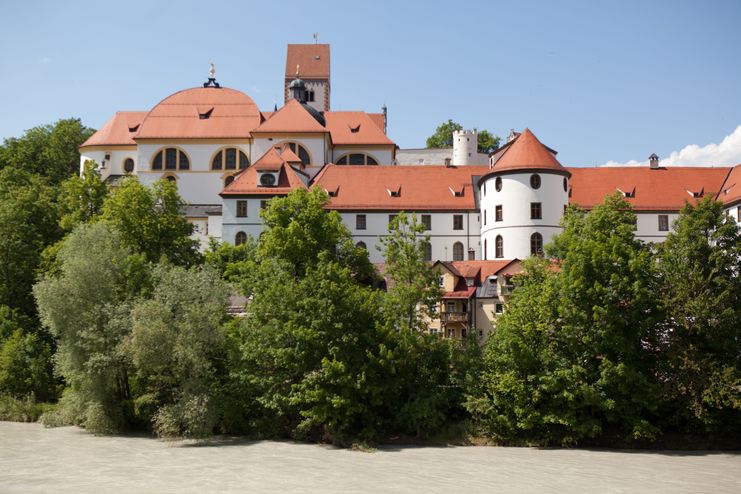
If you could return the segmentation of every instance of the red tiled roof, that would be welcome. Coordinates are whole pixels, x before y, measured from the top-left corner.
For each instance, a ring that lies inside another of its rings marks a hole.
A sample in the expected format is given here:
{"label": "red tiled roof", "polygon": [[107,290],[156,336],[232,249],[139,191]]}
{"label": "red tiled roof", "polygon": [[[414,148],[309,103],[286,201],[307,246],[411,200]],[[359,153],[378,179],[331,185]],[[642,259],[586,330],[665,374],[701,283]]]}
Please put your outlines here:
{"label": "red tiled roof", "polygon": [[727,206],[741,201],[741,164],[737,164],[730,172],[718,195],[717,199]]}
{"label": "red tiled roof", "polygon": [[326,126],[330,133],[334,145],[388,145],[393,146],[394,144],[383,132],[382,122],[380,128],[369,114],[359,111],[344,111],[342,112],[325,112],[324,116],[326,121]]}
{"label": "red tiled roof", "polygon": [[330,75],[330,44],[289,44],[287,48],[286,67],[286,79],[294,79],[296,75],[296,67],[300,65],[300,77],[303,79],[329,79]]}
{"label": "red tiled roof", "polygon": [[[625,193],[634,193],[636,197],[626,197],[627,201],[637,210],[680,210],[687,201],[694,203],[710,193],[714,197],[719,192],[731,168],[726,167],[672,167],[653,169],[646,167],[622,167],[568,168],[572,175],[570,181],[571,191],[569,202],[586,208],[590,208],[602,202],[605,197],[619,190]],[[703,193],[702,197],[693,197],[694,193]]]}
{"label": "red tiled roof", "polygon": [[470,298],[474,295],[476,291],[476,287],[469,287],[464,289],[446,292],[443,293],[442,296],[443,299],[466,299]]}
{"label": "red tiled roof", "polygon": [[527,127],[524,131],[508,144],[506,149],[494,164],[492,170],[494,172],[513,170],[536,169],[549,169],[561,171],[566,171],[553,154],[546,146],[542,144]]}
{"label": "red tiled roof", "polygon": [[122,111],[117,113],[110,119],[97,131],[79,147],[110,145],[135,145],[133,138],[139,130],[140,125],[148,112],[136,111]]}
{"label": "red tiled roof", "polygon": [[[149,112],[143,122],[135,139],[153,138],[249,138],[251,131],[260,124],[261,118],[258,108],[249,96],[235,89],[210,87],[187,89],[176,93],[164,99]],[[200,114],[208,114],[208,118],[201,118]]]}
{"label": "red tiled roof", "polygon": [[[223,197],[229,196],[260,195],[272,196],[277,195],[286,194],[298,188],[306,188],[305,184],[298,176],[291,166],[284,161],[276,148],[274,146],[251,166],[236,175],[234,181],[223,189],[220,195]],[[258,185],[258,171],[274,171],[279,169],[279,177],[277,185],[272,187],[262,187]]]}
{"label": "red tiled roof", "polygon": [[515,261],[516,260],[489,260],[467,261],[452,261],[444,263],[449,267],[459,276],[466,278],[472,277],[476,277],[481,285],[484,283],[488,277],[494,275]]}
{"label": "red tiled roof", "polygon": [[368,116],[383,132],[384,128],[385,119],[383,113],[367,113]]}
{"label": "red tiled roof", "polygon": [[[367,209],[398,211],[451,210],[467,211],[476,209],[472,187],[472,175],[484,175],[489,169],[485,166],[448,167],[440,166],[340,166],[329,164],[315,178],[315,185],[326,190],[339,190],[336,196],[331,198],[329,209],[344,210]],[[463,195],[457,198],[451,190],[463,190]],[[388,191],[400,191],[398,197],[392,197]]]}
{"label": "red tiled roof", "polygon": [[326,130],[296,99],[291,99],[281,108],[260,126],[253,130],[253,133],[283,133],[296,132],[303,133],[326,132]]}

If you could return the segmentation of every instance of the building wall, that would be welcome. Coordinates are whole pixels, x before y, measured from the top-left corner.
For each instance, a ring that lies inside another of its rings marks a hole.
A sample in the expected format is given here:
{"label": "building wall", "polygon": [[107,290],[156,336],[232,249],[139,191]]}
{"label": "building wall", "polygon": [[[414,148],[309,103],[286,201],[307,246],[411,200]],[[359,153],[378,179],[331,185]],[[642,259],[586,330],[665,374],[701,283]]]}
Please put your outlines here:
{"label": "building wall", "polygon": [[[139,144],[136,172],[143,184],[150,185],[156,181],[167,176],[174,176],[180,194],[184,201],[190,204],[219,204],[221,200],[218,194],[223,190],[225,177],[236,174],[239,170],[211,170],[211,161],[218,150],[228,147],[236,147],[246,154],[252,164],[253,159],[250,152],[250,144],[247,140],[239,143],[178,144],[148,143]],[[175,147],[185,152],[189,160],[189,170],[151,170],[151,164],[154,157],[162,148]]]}
{"label": "building wall", "polygon": [[[429,234],[433,260],[453,260],[453,246],[455,242],[461,242],[464,247],[464,259],[468,260],[468,252],[469,248],[474,250],[476,259],[480,259],[480,233],[479,216],[477,212],[432,212],[416,211],[418,220],[421,221],[421,214],[431,214],[431,230],[424,233]],[[362,241],[366,244],[371,262],[382,262],[384,258],[383,252],[378,249],[381,245],[381,239],[388,234],[389,215],[398,214],[398,211],[359,211],[357,212],[341,212],[340,216],[356,242]],[[366,214],[366,230],[360,230],[356,229],[356,218],[357,214]],[[458,214],[463,215],[463,230],[453,230],[453,217]]]}
{"label": "building wall", "polygon": [[[98,164],[102,180],[111,175],[122,175],[126,174],[123,168],[124,162],[127,158],[133,159],[135,163],[135,172],[138,159],[136,146],[121,146],[99,147],[94,147],[81,149],[80,168],[80,173],[84,172],[84,163],[88,160],[93,160]],[[110,159],[106,161],[105,154],[110,154]],[[101,166],[105,161],[105,167]]]}
{"label": "building wall", "polygon": [[274,146],[284,143],[291,142],[295,142],[305,147],[310,156],[312,165],[321,165],[325,164],[325,144],[326,140],[324,134],[303,134],[293,138],[288,135],[260,135],[253,138],[252,147],[252,154],[256,156],[256,160],[261,157]]}
{"label": "building wall", "polygon": [[[481,234],[482,250],[485,241],[488,250],[483,258],[490,260],[495,259],[495,240],[498,234],[502,236],[504,250],[502,259],[523,259],[531,256],[530,239],[532,234],[537,232],[542,235],[544,245],[551,241],[552,237],[561,231],[559,223],[568,200],[568,195],[563,186],[564,175],[542,172],[537,172],[541,179],[541,187],[534,190],[530,184],[531,172],[524,173],[501,174],[502,184],[501,191],[497,192],[495,186],[495,176],[488,177],[482,185],[480,192],[481,224]],[[532,202],[540,202],[542,209],[542,219],[531,219],[531,206]],[[502,221],[496,222],[496,205],[502,205],[503,209]],[[482,223],[486,214],[486,224]]]}
{"label": "building wall", "polygon": [[330,162],[335,163],[344,155],[350,153],[363,153],[371,156],[377,161],[379,165],[390,165],[393,161],[393,146],[387,146],[382,147],[378,146],[369,146],[365,147],[359,146],[335,146],[331,151],[331,155]]}
{"label": "building wall", "polygon": [[[635,237],[640,240],[646,242],[663,242],[670,230],[673,230],[672,226],[674,222],[679,216],[679,214],[670,212],[653,213],[636,212],[636,220],[637,218]],[[662,214],[668,216],[669,231],[660,231],[659,228],[659,218]]]}
{"label": "building wall", "polygon": [[[241,231],[245,232],[249,236],[258,239],[263,230],[263,223],[260,217],[260,213],[262,201],[270,200],[270,196],[255,198],[224,198],[221,219],[221,239],[234,245],[236,234]],[[247,207],[247,217],[237,217],[237,200],[245,200],[248,202]]]}

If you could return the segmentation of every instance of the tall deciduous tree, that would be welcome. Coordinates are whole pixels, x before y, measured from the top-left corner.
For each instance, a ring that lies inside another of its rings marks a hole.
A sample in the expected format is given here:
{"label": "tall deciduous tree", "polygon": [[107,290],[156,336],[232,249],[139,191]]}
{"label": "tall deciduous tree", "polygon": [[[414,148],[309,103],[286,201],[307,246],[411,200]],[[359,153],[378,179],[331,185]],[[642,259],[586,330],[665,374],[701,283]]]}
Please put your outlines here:
{"label": "tall deciduous tree", "polygon": [[[450,119],[437,127],[435,131],[431,136],[426,139],[426,148],[448,148],[453,147],[453,132],[463,130],[462,125]],[[495,149],[499,146],[500,141],[499,137],[486,130],[482,130],[478,132],[477,147],[479,152],[487,153]]]}
{"label": "tall deciduous tree", "polygon": [[51,331],[58,343],[56,359],[57,371],[65,380],[69,388],[63,397],[59,413],[63,422],[79,423],[94,432],[107,432],[125,428],[127,411],[126,403],[131,397],[128,378],[130,367],[128,359],[121,349],[121,343],[130,330],[130,302],[140,291],[144,262],[142,257],[132,255],[131,249],[126,246],[121,235],[104,222],[81,225],[68,236],[58,255],[62,271],[58,275],[45,277],[33,288],[42,321]]}
{"label": "tall deciduous tree", "polygon": [[65,231],[70,231],[78,224],[89,221],[101,214],[104,202],[108,194],[108,186],[101,180],[101,176],[96,163],[88,160],[85,164],[82,176],[75,175],[64,181],[61,186],[62,190],[59,199],[61,206],[61,214],[60,225]]}
{"label": "tall deciduous tree", "polygon": [[71,118],[60,120],[51,125],[38,126],[26,131],[22,137],[6,139],[0,149],[0,168],[10,167],[36,174],[46,177],[52,184],[57,184],[70,177],[78,174],[80,165],[79,146],[93,134],[94,130],[84,126],[79,119]]}
{"label": "tall deciduous tree", "polygon": [[116,187],[104,202],[102,218],[113,226],[121,233],[123,241],[134,251],[143,253],[150,262],[157,263],[163,257],[177,265],[189,266],[198,263],[201,257],[197,249],[197,241],[189,237],[194,228],[183,216],[185,205],[173,183],[165,180],[160,180],[150,187],[144,186],[134,177],[129,177]]}
{"label": "tall deciduous tree", "polygon": [[722,204],[708,197],[695,206],[688,204],[683,208],[664,244],[659,247],[658,265],[662,287],[657,295],[666,316],[657,346],[660,350],[660,377],[672,425],[694,431],[741,431],[741,373],[738,368],[741,350],[741,232],[735,221],[724,213]]}
{"label": "tall deciduous tree", "polygon": [[153,298],[136,303],[132,313],[133,330],[124,347],[127,354],[131,356],[138,383],[139,395],[135,397],[135,405],[141,419],[150,421],[156,433],[163,437],[202,437],[211,435],[219,417],[219,382],[225,373],[226,339],[222,327],[226,314],[226,303],[229,291],[217,272],[209,268],[196,267],[189,270],[168,265],[155,268]]}
{"label": "tall deciduous tree", "polygon": [[613,194],[587,214],[574,209],[568,210],[563,221],[564,230],[546,251],[558,259],[560,270],[551,276],[545,266],[529,264],[534,273],[524,280],[525,290],[514,296],[507,313],[498,320],[497,329],[487,350],[485,390],[470,402],[472,410],[494,435],[505,438],[529,437],[548,442],[574,443],[584,438],[608,433],[636,439],[653,437],[657,430],[652,422],[658,402],[652,362],[644,346],[653,336],[657,322],[655,306],[654,265],[649,250],[634,238],[635,217],[625,199]]}
{"label": "tall deciduous tree", "polygon": [[426,325],[435,314],[441,294],[437,281],[438,274],[429,261],[425,261],[425,247],[429,242],[429,236],[424,235],[424,225],[418,222],[416,216],[401,212],[389,223],[389,235],[382,238],[380,247],[386,260],[385,270],[391,282],[385,298],[387,319],[395,328],[408,332],[426,330]]}

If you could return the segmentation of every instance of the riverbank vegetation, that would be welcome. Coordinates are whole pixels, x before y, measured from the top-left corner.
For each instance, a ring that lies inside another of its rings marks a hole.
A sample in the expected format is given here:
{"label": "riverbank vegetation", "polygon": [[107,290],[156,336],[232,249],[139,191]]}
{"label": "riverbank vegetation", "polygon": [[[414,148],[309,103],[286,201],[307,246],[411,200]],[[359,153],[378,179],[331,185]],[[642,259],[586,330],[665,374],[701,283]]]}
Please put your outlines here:
{"label": "riverbank vegetation", "polygon": [[[173,183],[162,181],[149,189],[130,176],[113,188],[104,183],[92,162],[78,178],[76,147],[91,133],[75,119],[31,131],[0,146],[0,419],[40,420],[49,425],[77,424],[96,434],[146,429],[159,437],[201,438],[221,433],[351,444],[471,436],[501,444],[646,446],[669,437],[704,438],[711,447],[716,438],[741,438],[741,253],[739,228],[710,197],[683,209],[665,243],[650,246],[633,239],[635,216],[621,196],[612,196],[589,212],[570,206],[563,220],[563,231],[547,248],[547,257],[527,259],[504,314],[497,318],[497,329],[482,347],[474,336],[458,342],[425,333],[440,298],[436,272],[423,259],[425,236],[414,215],[398,214],[382,244],[387,261],[383,279],[361,247],[356,246],[337,213],[326,211],[327,195],[316,188],[273,199],[263,213],[265,234],[239,247],[216,243],[203,255],[190,237],[192,226],[179,214],[184,205]],[[228,298],[238,293],[248,301],[243,316],[227,315]]]}

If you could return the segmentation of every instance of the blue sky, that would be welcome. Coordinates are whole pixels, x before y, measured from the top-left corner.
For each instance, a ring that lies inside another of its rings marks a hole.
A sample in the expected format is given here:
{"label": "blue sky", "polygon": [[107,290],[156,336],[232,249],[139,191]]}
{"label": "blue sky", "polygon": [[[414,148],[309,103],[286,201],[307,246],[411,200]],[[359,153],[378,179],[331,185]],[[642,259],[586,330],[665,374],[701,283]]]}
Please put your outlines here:
{"label": "blue sky", "polygon": [[[178,2],[128,0],[124,2],[4,1],[0,6],[0,74],[5,90],[0,93],[0,138],[18,135],[28,128],[74,115],[97,129],[117,110],[146,110],[171,93],[206,81],[209,61],[216,63],[217,79],[224,85],[245,91],[263,110],[281,104],[286,43],[312,42],[312,32],[318,32],[320,41],[332,44],[332,109],[378,111],[385,102],[389,109],[389,135],[402,147],[420,147],[439,123],[451,118],[468,127],[484,128],[504,137],[512,129],[530,128],[546,144],[558,150],[564,165],[591,165],[644,159],[653,151],[664,157],[691,144],[719,143],[741,125],[741,1],[651,1],[467,2],[407,1],[270,2],[190,1]],[[741,130],[723,159],[741,159]]]}

